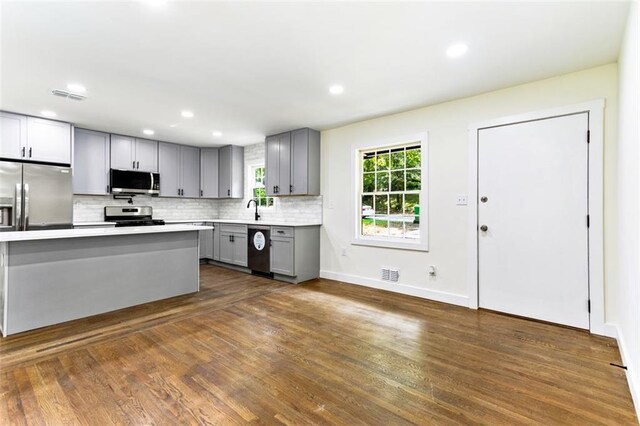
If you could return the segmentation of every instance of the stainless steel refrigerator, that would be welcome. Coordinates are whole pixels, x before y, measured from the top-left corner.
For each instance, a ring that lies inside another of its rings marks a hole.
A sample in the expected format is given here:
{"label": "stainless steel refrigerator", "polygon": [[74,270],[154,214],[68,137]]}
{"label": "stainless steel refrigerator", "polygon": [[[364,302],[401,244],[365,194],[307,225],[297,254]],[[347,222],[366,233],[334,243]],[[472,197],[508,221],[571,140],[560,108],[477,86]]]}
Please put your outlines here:
{"label": "stainless steel refrigerator", "polygon": [[72,175],[70,167],[0,161],[0,231],[16,231],[72,228],[73,216],[73,204]]}

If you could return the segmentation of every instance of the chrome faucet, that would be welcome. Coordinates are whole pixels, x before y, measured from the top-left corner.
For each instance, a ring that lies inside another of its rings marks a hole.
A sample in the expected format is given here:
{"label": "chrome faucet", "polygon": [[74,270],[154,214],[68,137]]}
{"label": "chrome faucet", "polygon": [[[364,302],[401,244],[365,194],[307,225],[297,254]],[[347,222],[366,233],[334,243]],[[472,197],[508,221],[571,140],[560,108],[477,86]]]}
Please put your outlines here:
{"label": "chrome faucet", "polygon": [[251,202],[254,202],[255,206],[255,221],[258,221],[261,216],[260,215],[258,212],[258,203],[256,199],[250,199],[247,205],[247,208],[250,208]]}

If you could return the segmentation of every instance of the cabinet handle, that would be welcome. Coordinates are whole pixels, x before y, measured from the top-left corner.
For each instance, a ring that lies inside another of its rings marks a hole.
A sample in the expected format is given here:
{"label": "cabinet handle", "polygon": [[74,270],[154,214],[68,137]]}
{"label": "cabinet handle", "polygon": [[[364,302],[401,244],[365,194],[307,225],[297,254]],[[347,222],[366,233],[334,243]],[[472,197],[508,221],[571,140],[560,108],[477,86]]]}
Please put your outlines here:
{"label": "cabinet handle", "polygon": [[109,193],[110,187],[111,186],[107,185],[107,191],[105,192]]}
{"label": "cabinet handle", "polygon": [[227,190],[227,195],[230,196],[230,189]]}
{"label": "cabinet handle", "polygon": [[293,193],[293,185],[290,185],[290,193]]}
{"label": "cabinet handle", "polygon": [[32,149],[30,146],[29,151],[29,158],[33,157],[32,156]]}
{"label": "cabinet handle", "polygon": [[132,164],[132,168],[135,169],[135,161],[133,161]]}
{"label": "cabinet handle", "polygon": [[200,195],[202,198],[203,194],[203,190],[200,190]]}
{"label": "cabinet handle", "polygon": [[137,161],[136,163],[136,167],[139,171],[139,161]]}
{"label": "cabinet handle", "polygon": [[25,157],[26,152],[26,148],[24,147],[22,147],[22,157]]}
{"label": "cabinet handle", "polygon": [[277,233],[282,234],[284,234],[284,231],[282,230],[278,230]]}

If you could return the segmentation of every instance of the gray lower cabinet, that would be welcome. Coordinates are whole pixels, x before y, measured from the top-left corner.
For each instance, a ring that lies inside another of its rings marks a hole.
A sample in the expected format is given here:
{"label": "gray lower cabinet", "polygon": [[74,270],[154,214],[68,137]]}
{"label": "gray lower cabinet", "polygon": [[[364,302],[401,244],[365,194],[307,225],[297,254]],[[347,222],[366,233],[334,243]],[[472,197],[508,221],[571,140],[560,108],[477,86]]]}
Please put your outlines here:
{"label": "gray lower cabinet", "polygon": [[213,259],[214,255],[213,255],[214,239],[213,234],[214,236],[214,230],[205,230],[199,231],[200,247],[200,259]]}
{"label": "gray lower cabinet", "polygon": [[293,227],[271,226],[271,271],[274,275],[274,278],[296,283],[305,281],[319,277],[320,263],[320,236],[319,232],[320,226],[309,226]]}
{"label": "gray lower cabinet", "polygon": [[244,147],[232,145],[228,145],[223,147],[219,148],[219,176],[218,183],[219,185],[218,198],[244,198]]}
{"label": "gray lower cabinet", "polygon": [[74,150],[73,177],[73,194],[104,195],[109,194],[109,175],[110,161],[109,157],[110,147],[110,134],[77,128],[74,131]]}
{"label": "gray lower cabinet", "polygon": [[280,134],[267,137],[265,141],[266,177],[266,190],[268,195],[274,196],[297,195],[320,195],[320,133],[314,129],[304,128]]}
{"label": "gray lower cabinet", "polygon": [[[213,259],[222,262],[244,267],[248,267],[248,256],[247,225],[229,224],[221,223],[216,225],[216,234],[219,229],[219,237],[217,240],[219,254],[218,259]],[[213,241],[215,245],[216,240]]]}
{"label": "gray lower cabinet", "polygon": [[161,142],[159,144],[158,165],[161,178],[160,187],[160,196],[167,197],[186,197],[195,198],[199,197],[200,191],[200,152],[199,148],[179,145]]}
{"label": "gray lower cabinet", "polygon": [[294,237],[280,237],[271,235],[271,272],[291,276],[295,276],[294,261]]}
{"label": "gray lower cabinet", "polygon": [[219,190],[219,152],[218,148],[201,148],[200,165],[200,196],[203,198],[218,198]]}
{"label": "gray lower cabinet", "polygon": [[150,140],[142,139],[119,135],[111,134],[111,168],[127,170],[132,170],[152,172],[158,172],[158,142]]}

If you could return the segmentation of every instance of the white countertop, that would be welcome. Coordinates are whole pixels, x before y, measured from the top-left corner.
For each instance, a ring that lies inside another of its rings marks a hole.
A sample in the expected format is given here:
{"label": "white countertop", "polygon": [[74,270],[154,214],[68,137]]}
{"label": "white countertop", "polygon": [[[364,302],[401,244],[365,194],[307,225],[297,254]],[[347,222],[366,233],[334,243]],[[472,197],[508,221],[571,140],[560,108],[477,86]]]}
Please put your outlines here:
{"label": "white countertop", "polygon": [[316,222],[293,222],[279,221],[261,220],[257,221],[253,220],[233,219],[216,219],[210,222],[222,223],[254,225],[273,226],[299,227],[312,226],[320,226],[323,224]]}
{"label": "white countertop", "polygon": [[73,226],[115,226],[115,222],[114,222],[95,221],[97,222],[73,222]]}
{"label": "white countertop", "polygon": [[202,226],[173,224],[169,225],[146,226],[134,227],[121,227],[74,229],[8,232],[0,232],[0,242],[23,241],[35,240],[56,239],[118,235],[143,234],[147,234],[173,232],[196,231],[214,229],[210,226]]}

